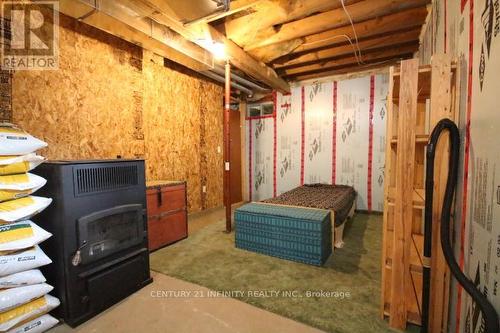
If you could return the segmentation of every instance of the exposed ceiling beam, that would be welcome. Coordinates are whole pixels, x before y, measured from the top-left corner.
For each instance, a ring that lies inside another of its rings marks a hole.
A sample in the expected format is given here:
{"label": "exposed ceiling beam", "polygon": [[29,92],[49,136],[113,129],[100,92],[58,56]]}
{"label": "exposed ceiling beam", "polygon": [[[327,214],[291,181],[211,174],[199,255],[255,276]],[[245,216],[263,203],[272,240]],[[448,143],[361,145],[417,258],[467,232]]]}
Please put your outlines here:
{"label": "exposed ceiling beam", "polygon": [[[284,24],[277,30],[270,28],[261,30],[253,43],[245,47],[245,50],[249,50],[306,36],[322,32],[349,24],[349,20],[343,9],[341,8],[307,17],[303,19]],[[397,12],[407,9],[424,6],[430,2],[430,0],[386,0],[368,1],[366,0],[346,7],[354,22],[358,22]]]}
{"label": "exposed ceiling beam", "polygon": [[[340,37],[345,35],[354,40],[353,30],[350,24],[345,26],[319,33],[268,46],[250,51],[251,55],[260,60],[266,62],[272,61],[284,55],[302,53],[315,49],[345,42],[345,37]],[[361,39],[409,28],[421,28],[428,14],[427,7],[424,6],[368,20],[353,24],[359,38]]]}
{"label": "exposed ceiling beam", "polygon": [[236,44],[228,39],[221,33],[209,24],[201,23],[187,27],[177,20],[165,14],[168,10],[168,6],[164,0],[137,0],[151,6],[156,10],[150,16],[156,21],[170,28],[192,42],[197,44],[202,47],[207,47],[203,40],[212,40],[224,43],[227,53],[231,63],[251,77],[260,81],[274,89],[284,92],[289,92],[290,88],[288,83],[277,75],[275,71],[263,63],[256,60],[248,54]]}
{"label": "exposed ceiling beam", "polygon": [[[400,59],[396,59],[398,60],[389,61],[382,63],[376,62],[372,64],[367,64],[362,66],[358,65],[349,66],[343,66],[336,69],[325,71],[319,74],[308,74],[300,76],[294,77],[292,81],[296,82],[301,81],[310,81],[325,80],[329,77],[328,81],[332,80],[334,76],[342,75],[343,76],[347,74],[351,77],[355,77],[363,73],[363,75],[369,75],[369,72],[379,69],[386,68],[390,66],[393,66],[400,62]],[[410,58],[413,56],[410,54],[399,57],[402,59]]]}
{"label": "exposed ceiling beam", "polygon": [[[332,60],[328,60],[323,62],[283,70],[285,77],[297,76],[299,75],[319,73],[328,70],[342,66],[354,64],[357,64],[357,58],[353,56],[345,57]],[[402,44],[401,45],[387,49],[381,49],[367,53],[363,56],[364,62],[375,61],[384,61],[390,59],[396,58],[401,55],[413,54],[418,48],[419,44],[414,42],[410,43]]]}
{"label": "exposed ceiling beam", "polygon": [[113,1],[102,2],[98,8],[93,5],[93,1],[81,0],[59,0],[59,7],[60,12],[92,26],[152,51],[162,56],[170,59],[182,65],[197,71],[206,70],[210,68],[213,62],[213,58],[211,54],[168,28],[160,25],[146,17],[137,14],[133,11],[124,10],[117,2]]}
{"label": "exposed ceiling beam", "polygon": [[[328,0],[291,0],[287,1],[268,0],[260,2],[255,8],[256,12],[230,20],[225,21],[225,30],[227,37],[235,42],[242,47],[251,44],[255,37],[257,37],[260,30],[284,23],[303,18],[309,15],[341,7],[341,2],[338,0],[334,1]],[[344,0],[346,6],[363,0]]]}
{"label": "exposed ceiling beam", "polygon": [[413,28],[413,29],[366,39],[360,41],[358,45],[351,45],[350,43],[342,43],[341,45],[323,49],[313,52],[286,56],[273,64],[274,68],[291,68],[319,62],[336,57],[352,54],[358,51],[358,46],[361,51],[361,59],[363,59],[364,52],[374,49],[378,49],[392,46],[404,43],[413,42],[417,43],[419,40],[420,28]]}

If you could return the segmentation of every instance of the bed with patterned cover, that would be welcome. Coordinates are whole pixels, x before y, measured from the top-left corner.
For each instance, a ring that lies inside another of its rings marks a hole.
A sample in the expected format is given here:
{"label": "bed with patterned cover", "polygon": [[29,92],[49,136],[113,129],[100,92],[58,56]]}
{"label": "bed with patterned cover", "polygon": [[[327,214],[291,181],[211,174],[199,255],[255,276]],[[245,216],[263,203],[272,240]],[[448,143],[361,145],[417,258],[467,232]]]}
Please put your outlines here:
{"label": "bed with patterned cover", "polygon": [[334,247],[339,248],[343,247],[343,229],[346,221],[354,215],[356,196],[356,192],[352,186],[342,185],[316,184],[306,184],[284,193],[274,198],[263,200],[262,203],[285,206],[304,207],[314,208],[327,210],[331,212],[332,229],[334,227],[333,239]]}

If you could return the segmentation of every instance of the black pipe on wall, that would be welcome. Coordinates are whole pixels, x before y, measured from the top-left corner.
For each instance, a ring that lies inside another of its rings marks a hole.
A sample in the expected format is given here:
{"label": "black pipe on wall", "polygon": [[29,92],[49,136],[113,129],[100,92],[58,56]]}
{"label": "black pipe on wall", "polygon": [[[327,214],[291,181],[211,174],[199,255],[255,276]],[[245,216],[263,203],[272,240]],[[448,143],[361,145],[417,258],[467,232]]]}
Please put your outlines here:
{"label": "black pipe on wall", "polygon": [[452,274],[466,291],[472,298],[482,311],[485,325],[485,333],[496,333],[500,332],[499,325],[499,317],[491,303],[488,300],[475,286],[473,282],[462,272],[455,258],[450,237],[450,220],[458,174],[459,152],[460,138],[458,129],[455,123],[449,119],[445,118],[438,122],[431,134],[427,148],[426,156],[427,158],[426,165],[425,202],[424,253],[423,284],[422,295],[422,322],[421,333],[427,333],[428,329],[430,289],[430,278],[431,270],[430,263],[432,239],[432,216],[434,185],[434,164],[435,154],[439,137],[445,131],[449,131],[450,145],[449,168],[441,215],[441,224],[440,228],[441,244],[444,256]]}

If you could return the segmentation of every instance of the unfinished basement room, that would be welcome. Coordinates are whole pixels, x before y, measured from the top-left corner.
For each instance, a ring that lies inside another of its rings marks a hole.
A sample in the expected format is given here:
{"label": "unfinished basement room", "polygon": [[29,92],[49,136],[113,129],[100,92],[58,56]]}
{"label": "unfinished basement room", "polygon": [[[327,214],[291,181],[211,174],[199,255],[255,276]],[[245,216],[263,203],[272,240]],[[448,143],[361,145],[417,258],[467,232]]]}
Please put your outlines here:
{"label": "unfinished basement room", "polygon": [[500,74],[500,0],[0,0],[0,333],[368,333],[500,333],[500,98],[495,76]]}

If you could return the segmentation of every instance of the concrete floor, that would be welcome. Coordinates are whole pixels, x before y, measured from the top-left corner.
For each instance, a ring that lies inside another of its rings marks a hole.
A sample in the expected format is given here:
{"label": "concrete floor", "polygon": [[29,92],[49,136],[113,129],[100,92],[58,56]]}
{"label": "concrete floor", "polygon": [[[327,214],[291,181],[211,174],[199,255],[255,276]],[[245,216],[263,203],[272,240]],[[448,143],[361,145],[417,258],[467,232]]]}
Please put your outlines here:
{"label": "concrete floor", "polygon": [[[60,325],[49,331],[53,333],[86,332],[106,332],[135,333],[139,332],[212,333],[259,333],[263,332],[312,333],[317,333],[321,331],[231,298],[219,297],[208,297],[209,289],[152,271],[154,282],[113,307],[74,329],[66,325]],[[224,209],[215,209],[202,214],[196,214],[189,217],[189,233],[191,234],[209,224],[224,218]]]}

